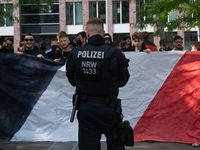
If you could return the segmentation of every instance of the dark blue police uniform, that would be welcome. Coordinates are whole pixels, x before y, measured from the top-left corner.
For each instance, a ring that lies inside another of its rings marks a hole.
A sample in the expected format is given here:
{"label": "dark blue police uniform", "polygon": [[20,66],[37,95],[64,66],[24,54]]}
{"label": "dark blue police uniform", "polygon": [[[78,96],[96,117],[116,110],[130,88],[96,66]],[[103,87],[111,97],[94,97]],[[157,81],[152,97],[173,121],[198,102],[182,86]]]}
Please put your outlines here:
{"label": "dark blue police uniform", "polygon": [[128,66],[128,62],[123,53],[119,49],[106,45],[102,36],[98,35],[93,35],[88,39],[88,43],[83,47],[76,49],[72,50],[69,56],[66,69],[67,73],[66,74],[70,83],[74,86],[76,86],[76,90],[78,95],[78,111],[77,116],[79,123],[79,150],[100,150],[100,144],[101,134],[105,134],[107,140],[108,150],[125,150],[124,145],[115,141],[113,137],[112,129],[118,125],[120,121],[119,116],[116,112],[117,99],[119,88],[125,86],[129,78]]}

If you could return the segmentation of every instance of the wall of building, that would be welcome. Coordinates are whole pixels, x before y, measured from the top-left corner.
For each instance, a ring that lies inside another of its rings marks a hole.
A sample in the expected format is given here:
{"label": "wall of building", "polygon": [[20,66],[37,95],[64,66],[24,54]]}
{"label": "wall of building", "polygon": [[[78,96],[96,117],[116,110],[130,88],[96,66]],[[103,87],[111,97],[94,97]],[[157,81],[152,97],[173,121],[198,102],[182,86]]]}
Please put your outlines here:
{"label": "wall of building", "polygon": [[[18,48],[19,44],[18,44],[21,39],[22,35],[24,35],[27,33],[33,33],[33,35],[41,36],[44,35],[51,35],[50,37],[55,35],[60,31],[64,31],[68,34],[70,35],[74,35],[81,31],[86,30],[86,23],[89,18],[89,2],[97,2],[97,0],[54,0],[55,4],[59,5],[59,21],[58,23],[29,24],[24,24],[20,22],[15,21],[12,26],[7,27],[7,26],[0,27],[0,36],[4,37],[9,36],[13,36],[14,42],[14,47],[15,51]],[[122,23],[114,24],[113,21],[113,0],[98,0],[98,2],[103,1],[105,1],[106,8],[106,12],[105,17],[106,17],[106,21],[104,25],[105,31],[111,35],[112,37],[116,34],[125,34],[129,33],[131,35],[133,32],[137,30],[134,25],[135,23],[136,25],[136,13],[132,13],[137,10],[136,9],[136,4],[134,1],[130,1],[129,6],[129,23]],[[82,24],[72,25],[67,24],[66,7],[66,3],[70,3],[71,2],[81,2],[82,6]],[[18,8],[13,11],[13,16],[18,17],[16,18],[21,18],[21,10],[22,9]],[[157,29],[157,28],[149,26],[148,28],[143,31],[149,31],[147,32],[154,33]],[[158,37],[153,37],[154,44],[159,48],[159,44],[160,38]],[[176,33],[184,38],[185,38],[185,31],[181,31],[177,29]],[[10,0],[9,2],[2,0],[0,0],[0,4],[10,4],[15,3],[15,1],[11,2]],[[177,12],[177,16],[183,15],[182,14],[182,13]],[[196,32],[198,30],[194,29],[192,31]]]}

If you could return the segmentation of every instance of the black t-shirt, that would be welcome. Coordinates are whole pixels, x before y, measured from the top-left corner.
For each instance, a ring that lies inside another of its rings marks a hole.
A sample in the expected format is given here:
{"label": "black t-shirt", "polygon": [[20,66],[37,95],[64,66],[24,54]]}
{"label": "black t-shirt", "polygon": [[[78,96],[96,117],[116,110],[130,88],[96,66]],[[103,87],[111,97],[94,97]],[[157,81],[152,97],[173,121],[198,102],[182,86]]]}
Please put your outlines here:
{"label": "black t-shirt", "polygon": [[35,46],[33,50],[27,50],[25,49],[23,53],[23,54],[27,54],[31,55],[36,56],[39,54],[40,54],[44,56],[44,58],[49,58],[47,54],[42,50],[41,50],[36,47]]}
{"label": "black t-shirt", "polygon": [[1,48],[0,51],[1,52],[10,53],[14,53],[14,50],[12,49]]}
{"label": "black t-shirt", "polygon": [[68,56],[70,52],[71,51],[65,52],[61,50],[62,51],[60,51],[56,53],[54,58],[56,59],[61,58],[61,60],[67,60]]}

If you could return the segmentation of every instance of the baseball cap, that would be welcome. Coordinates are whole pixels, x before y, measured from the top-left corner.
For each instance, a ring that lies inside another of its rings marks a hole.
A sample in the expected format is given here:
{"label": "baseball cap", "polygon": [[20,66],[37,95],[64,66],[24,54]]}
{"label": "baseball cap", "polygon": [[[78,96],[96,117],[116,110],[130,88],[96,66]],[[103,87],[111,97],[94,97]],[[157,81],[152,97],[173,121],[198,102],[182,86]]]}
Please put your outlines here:
{"label": "baseball cap", "polygon": [[184,40],[183,39],[181,36],[175,36],[174,39],[174,41],[178,39]]}
{"label": "baseball cap", "polygon": [[164,45],[170,43],[166,40],[168,39],[163,39],[161,40],[160,41],[160,45]]}
{"label": "baseball cap", "polygon": [[110,37],[111,36],[107,35],[103,37],[105,38],[103,39],[108,38],[110,39]]}

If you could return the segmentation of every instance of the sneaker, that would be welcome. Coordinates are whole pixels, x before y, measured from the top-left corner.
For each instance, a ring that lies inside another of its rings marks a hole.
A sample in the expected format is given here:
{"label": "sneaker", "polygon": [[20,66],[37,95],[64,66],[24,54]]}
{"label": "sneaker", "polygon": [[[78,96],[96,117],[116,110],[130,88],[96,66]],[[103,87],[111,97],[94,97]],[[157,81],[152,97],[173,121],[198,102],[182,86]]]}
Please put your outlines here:
{"label": "sneaker", "polygon": [[197,143],[193,143],[192,146],[195,147],[199,147],[199,144]]}

